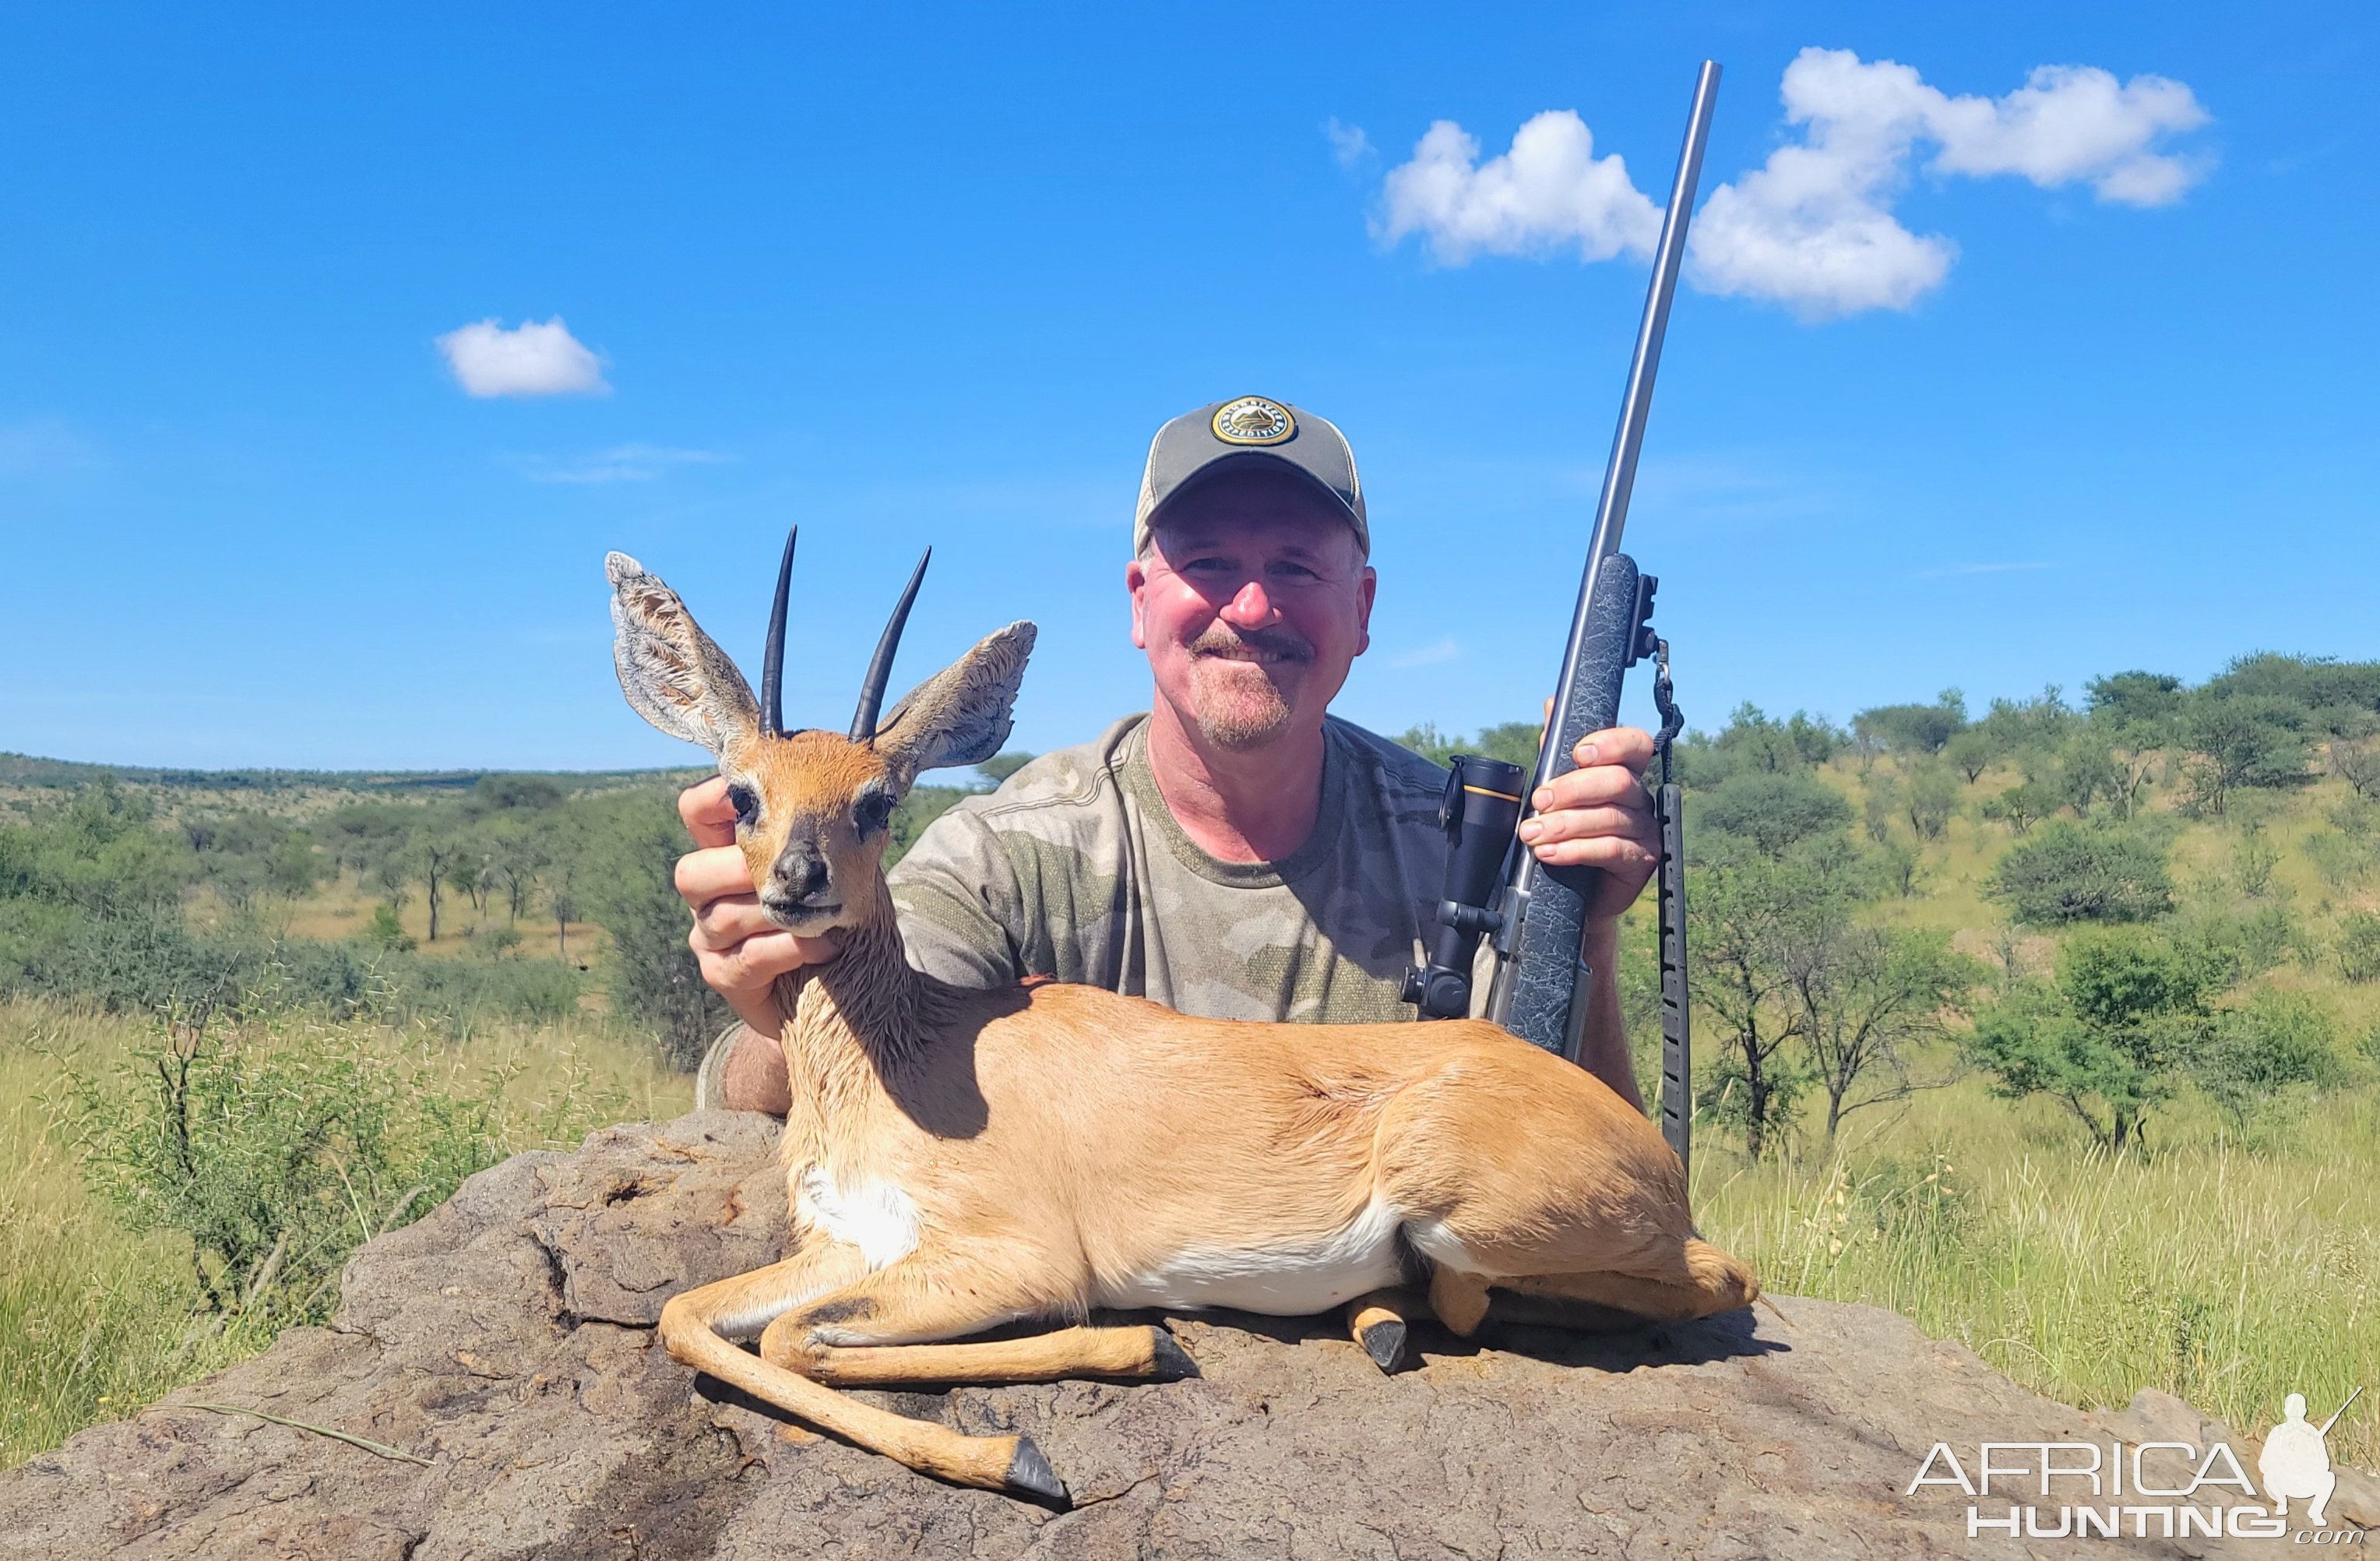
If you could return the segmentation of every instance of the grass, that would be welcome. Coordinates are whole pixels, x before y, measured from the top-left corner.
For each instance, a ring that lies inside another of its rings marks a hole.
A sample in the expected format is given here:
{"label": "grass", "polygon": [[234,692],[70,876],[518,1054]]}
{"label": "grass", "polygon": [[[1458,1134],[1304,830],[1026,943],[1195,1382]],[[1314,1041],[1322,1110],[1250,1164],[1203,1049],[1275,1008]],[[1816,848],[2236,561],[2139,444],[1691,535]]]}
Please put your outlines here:
{"label": "grass", "polygon": [[[2277,1422],[2286,1393],[2303,1391],[2318,1418],[2345,1400],[2354,1384],[2380,1385],[2380,1085],[2368,1083],[2321,1101],[2303,1116],[2245,1143],[2222,1138],[2211,1113],[2161,1117],[2162,1148],[2148,1157],[2103,1155],[2042,1102],[2012,1108],[1970,1079],[1920,1097],[1899,1117],[1847,1128],[1840,1147],[1755,1165],[1714,1141],[1698,1146],[1693,1171],[1697,1214],[1711,1238],[1754,1262],[1770,1290],[1890,1307],[1933,1335],[1957,1340],[2034,1391],[2078,1405],[2122,1405],[2142,1386],[2169,1391],[2252,1436]],[[2369,1468],[2380,1463],[2380,1414],[2362,1405],[2330,1436],[2334,1457]]]}
{"label": "grass", "polygon": [[[0,1005],[0,1468],[13,1467],[91,1423],[128,1415],[174,1387],[261,1350],[271,1338],[243,1326],[214,1327],[200,1314],[188,1243],[166,1234],[136,1235],[88,1191],[68,1128],[73,1078],[104,1078],[140,1035],[145,1020],[96,1017],[55,1004],[21,1000]],[[506,1151],[571,1143],[602,1122],[673,1117],[691,1105],[691,1081],[656,1065],[648,1047],[599,1027],[568,1025],[548,1028],[481,1027],[463,1042],[370,1026],[358,1040],[460,1082],[494,1079],[503,1085],[500,1138]]]}
{"label": "grass", "polygon": [[[1694,1176],[1697,1213],[1709,1236],[1755,1262],[1771,1290],[1890,1307],[1935,1335],[1956,1339],[2034,1390],[2079,1405],[2119,1405],[2144,1385],[2175,1393],[2251,1435],[2276,1422],[2284,1393],[2303,1391],[2319,1418],[2363,1383],[2366,1400],[2331,1433],[2335,1457],[2367,1468],[2380,1465],[2380,1086],[2374,1051],[2351,1085],[2240,1140],[2189,1098],[2158,1116],[2151,1155],[2102,1156],[2046,1103],[2002,1103],[1973,1079],[1852,1119],[1831,1148],[1807,1125],[1782,1157],[1753,1165],[1710,1131],[1698,1138]],[[138,1023],[24,1001],[0,1005],[0,1468],[21,1461],[92,1421],[131,1412],[168,1389],[263,1347],[264,1338],[192,1327],[196,1297],[188,1246],[131,1233],[88,1192],[62,1121],[69,1075],[103,1075],[140,1032]],[[2380,881],[2347,888],[2322,879],[2305,846],[2346,792],[2328,780],[2294,794],[2245,800],[2278,857],[2261,897],[2238,884],[2236,848],[2249,819],[2187,821],[2174,847],[2175,877],[2185,912],[2287,904],[2310,951],[2257,979],[2317,995],[2350,1054],[2380,1025],[2380,985],[2342,982],[2328,950],[2342,915],[2380,906]],[[589,1018],[549,1030],[480,1027],[460,1043],[391,1031],[385,1043],[424,1052],[456,1076],[504,1078],[509,1147],[568,1141],[594,1121],[672,1116],[689,1104],[689,1083],[653,1066],[649,1048]],[[1974,805],[2016,777],[1998,770],[1961,788],[1962,811],[1938,841],[1914,842],[1903,819],[1894,835],[1922,852],[1918,894],[1878,903],[1879,921],[1953,931],[1960,947],[1989,960],[2004,915],[1982,891],[2010,832],[1974,817]],[[293,932],[340,936],[369,916],[375,898],[336,880],[293,908]],[[522,956],[551,951],[552,924],[524,918]],[[2032,933],[2017,940],[2025,964],[2046,970],[2053,940]],[[572,926],[572,956],[602,958],[601,935]],[[1825,771],[1857,804],[1862,781],[1848,762]],[[416,893],[404,916],[419,937],[427,910]],[[452,921],[457,932],[477,920],[456,896]],[[473,946],[460,936],[440,939],[440,953]]]}

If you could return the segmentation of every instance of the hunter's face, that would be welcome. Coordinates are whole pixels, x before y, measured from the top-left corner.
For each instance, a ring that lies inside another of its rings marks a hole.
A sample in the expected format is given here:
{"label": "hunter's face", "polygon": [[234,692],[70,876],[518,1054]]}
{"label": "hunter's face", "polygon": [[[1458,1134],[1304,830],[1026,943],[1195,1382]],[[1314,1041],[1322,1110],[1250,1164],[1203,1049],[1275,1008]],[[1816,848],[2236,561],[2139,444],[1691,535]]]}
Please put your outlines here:
{"label": "hunter's face", "polygon": [[1148,653],[1159,696],[1215,745],[1233,751],[1261,748],[1293,730],[1319,726],[1324,711],[1343,684],[1353,659],[1365,650],[1376,582],[1346,519],[1301,479],[1259,470],[1213,477],[1171,503],[1155,530],[1150,552],[1128,567],[1135,643]]}

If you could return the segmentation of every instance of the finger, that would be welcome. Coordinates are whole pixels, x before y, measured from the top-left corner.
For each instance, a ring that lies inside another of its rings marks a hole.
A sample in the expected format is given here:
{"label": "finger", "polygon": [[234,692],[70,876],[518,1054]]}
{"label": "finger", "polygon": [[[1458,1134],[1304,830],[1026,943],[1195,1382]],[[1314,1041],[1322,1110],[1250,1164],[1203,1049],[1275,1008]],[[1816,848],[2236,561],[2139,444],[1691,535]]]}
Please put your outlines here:
{"label": "finger", "polygon": [[688,943],[698,952],[729,952],[747,939],[782,930],[768,919],[756,896],[726,896],[704,905],[697,913]]}
{"label": "finger", "polygon": [[1654,741],[1649,734],[1638,728],[1622,726],[1587,734],[1573,749],[1573,760],[1582,768],[1602,765],[1621,765],[1642,774],[1654,754]]}
{"label": "finger", "polygon": [[726,952],[697,952],[704,982],[721,992],[752,993],[768,987],[778,978],[808,963],[801,945],[806,942],[778,928],[747,938]]}
{"label": "finger", "polygon": [[708,904],[722,897],[753,895],[756,888],[750,874],[749,865],[741,850],[731,845],[689,852],[678,859],[674,874],[674,887],[690,908],[698,912]]}
{"label": "finger", "polygon": [[1571,771],[1536,788],[1532,797],[1532,806],[1540,813],[1584,807],[1610,806],[1650,807],[1649,797],[1641,776],[1633,769],[1614,763]]}
{"label": "finger", "polygon": [[1523,840],[1531,845],[1600,836],[1629,840],[1651,849],[1658,836],[1649,813],[1628,808],[1604,807],[1565,810],[1538,815],[1523,822],[1518,832]]}
{"label": "finger", "polygon": [[682,791],[677,799],[678,811],[698,848],[732,847],[735,843],[735,809],[727,797],[727,782],[723,776],[714,776]]}
{"label": "finger", "polygon": [[1649,876],[1658,862],[1656,853],[1638,841],[1620,836],[1598,835],[1553,841],[1530,848],[1538,860],[1557,866],[1589,866],[1640,882]]}

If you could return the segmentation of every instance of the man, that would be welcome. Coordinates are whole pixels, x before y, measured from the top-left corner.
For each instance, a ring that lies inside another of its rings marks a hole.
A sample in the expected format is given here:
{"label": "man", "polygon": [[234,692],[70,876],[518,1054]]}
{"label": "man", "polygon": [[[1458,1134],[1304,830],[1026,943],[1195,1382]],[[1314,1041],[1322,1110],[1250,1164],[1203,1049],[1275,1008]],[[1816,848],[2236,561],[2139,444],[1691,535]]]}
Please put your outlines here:
{"label": "man", "polygon": [[[1411,1018],[1397,995],[1402,969],[1420,956],[1441,886],[1446,844],[1436,824],[1444,771],[1326,712],[1367,640],[1375,591],[1366,509],[1351,449],[1335,425],[1293,406],[1254,396],[1204,408],[1167,422],[1152,443],[1137,507],[1134,555],[1125,571],[1135,644],[1148,654],[1155,688],[1150,713],[1120,720],[1095,742],[1038,757],[990,794],[966,799],[931,824],[889,876],[912,964],[947,981],[986,987],[1038,974],[1104,986],[1204,1017],[1353,1023]],[[789,1100],[773,985],[778,975],[834,957],[833,940],[799,938],[769,923],[756,900],[722,780],[684,792],[679,808],[699,848],[679,860],[675,884],[696,916],[690,941],[704,976],[744,1021],[711,1049],[697,1089],[699,1103],[783,1114]],[[1654,871],[1658,837],[1641,776],[1653,747],[1644,731],[1616,727],[1583,740],[1576,770],[1537,792],[1522,839],[1546,861],[1603,869],[1584,941],[1591,968],[1615,968],[1618,919]],[[1639,1107],[1614,982],[1597,982],[1581,1061]]]}

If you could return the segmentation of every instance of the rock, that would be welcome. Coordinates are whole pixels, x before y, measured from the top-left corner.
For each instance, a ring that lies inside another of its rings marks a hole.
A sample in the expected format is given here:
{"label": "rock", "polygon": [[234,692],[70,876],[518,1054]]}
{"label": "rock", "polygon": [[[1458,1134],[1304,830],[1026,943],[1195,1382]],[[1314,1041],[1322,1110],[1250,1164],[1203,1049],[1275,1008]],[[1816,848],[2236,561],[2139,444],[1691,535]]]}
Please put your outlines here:
{"label": "rock", "polygon": [[[2180,1401],[2145,1394],[2119,1417],[2090,1414],[2039,1397],[1888,1311],[1788,1298],[1777,1309],[1593,1337],[1501,1324],[1473,1344],[1419,1329],[1420,1365],[1384,1378],[1332,1319],[1172,1318],[1204,1375],[1163,1385],[1081,1383],[869,1396],[971,1432],[1029,1431],[1075,1494],[1064,1514],[936,1482],[790,1423],[682,1369],[653,1346],[650,1326],[668,1294],[779,1256],[785,1212],[772,1124],[750,1116],[702,1112],[664,1126],[610,1128],[574,1154],[524,1154],[472,1178],[444,1207],[356,1254],[331,1328],[291,1330],[266,1354],[0,1477],[0,1558],[298,1556],[425,1561],[456,1558],[800,1557],[1880,1556],[2252,1553],[2274,1542],[1967,1538],[1967,1497],[1937,1488],[1903,1494],[1937,1441],[1971,1460],[1977,1443],[2228,1437]],[[370,1440],[421,1463],[197,1403],[244,1407]]]}

